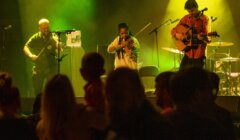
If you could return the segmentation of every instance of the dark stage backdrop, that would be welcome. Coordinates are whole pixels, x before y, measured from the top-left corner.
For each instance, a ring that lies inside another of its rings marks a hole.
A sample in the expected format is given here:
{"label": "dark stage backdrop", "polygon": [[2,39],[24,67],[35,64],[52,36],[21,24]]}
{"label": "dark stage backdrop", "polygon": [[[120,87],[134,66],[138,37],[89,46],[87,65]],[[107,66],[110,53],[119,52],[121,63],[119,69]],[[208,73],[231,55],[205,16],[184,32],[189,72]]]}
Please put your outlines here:
{"label": "dark stage backdrop", "polygon": [[23,41],[21,21],[20,13],[19,8],[19,4],[17,0],[2,0],[0,3],[0,56],[0,71],[6,71],[10,72],[13,77],[14,84],[18,86],[20,89],[21,93],[26,93],[27,89],[27,75],[26,71],[25,58],[22,52]]}

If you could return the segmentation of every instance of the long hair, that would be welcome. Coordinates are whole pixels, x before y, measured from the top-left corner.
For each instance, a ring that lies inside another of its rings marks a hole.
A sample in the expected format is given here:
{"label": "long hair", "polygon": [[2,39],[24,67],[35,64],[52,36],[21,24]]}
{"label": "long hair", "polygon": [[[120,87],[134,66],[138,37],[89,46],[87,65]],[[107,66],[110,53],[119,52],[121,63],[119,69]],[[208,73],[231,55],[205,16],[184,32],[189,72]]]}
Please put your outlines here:
{"label": "long hair", "polygon": [[72,86],[67,76],[59,74],[57,74],[51,79],[47,82],[44,92],[42,96],[41,117],[41,123],[40,123],[44,130],[43,135],[52,139],[56,140],[65,138],[62,135],[64,136],[64,133],[65,125],[74,120],[76,115],[76,103],[74,94]]}
{"label": "long hair", "polygon": [[128,68],[122,67],[113,71],[108,75],[106,83],[106,90],[107,110],[108,114],[110,123],[111,124],[118,126],[118,122],[124,124],[129,118],[130,114],[134,114],[134,113],[142,104],[145,100],[144,88],[142,84],[138,74],[137,71]]}

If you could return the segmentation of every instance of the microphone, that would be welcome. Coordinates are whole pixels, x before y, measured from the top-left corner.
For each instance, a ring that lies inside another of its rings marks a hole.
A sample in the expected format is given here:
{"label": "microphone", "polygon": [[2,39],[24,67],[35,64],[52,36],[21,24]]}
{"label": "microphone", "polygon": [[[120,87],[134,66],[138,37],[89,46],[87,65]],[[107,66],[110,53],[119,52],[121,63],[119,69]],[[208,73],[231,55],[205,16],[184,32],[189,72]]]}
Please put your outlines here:
{"label": "microphone", "polygon": [[176,22],[180,20],[178,19],[172,20],[170,19],[171,24],[175,23]]}
{"label": "microphone", "polygon": [[7,25],[9,26],[4,27],[4,30],[8,30],[12,28],[12,25]]}
{"label": "microphone", "polygon": [[215,17],[211,16],[211,21],[213,22],[217,20],[217,17]]}
{"label": "microphone", "polygon": [[202,12],[203,14],[203,12],[208,10],[207,6],[206,8],[205,8],[199,11]]}

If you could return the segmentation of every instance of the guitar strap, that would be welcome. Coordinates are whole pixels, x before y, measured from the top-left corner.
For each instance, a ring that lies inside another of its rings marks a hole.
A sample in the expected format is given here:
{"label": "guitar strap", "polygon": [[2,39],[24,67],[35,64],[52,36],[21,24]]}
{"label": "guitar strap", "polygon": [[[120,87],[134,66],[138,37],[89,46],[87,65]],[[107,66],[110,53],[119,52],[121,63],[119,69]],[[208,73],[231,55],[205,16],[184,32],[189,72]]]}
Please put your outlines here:
{"label": "guitar strap", "polygon": [[40,51],[37,56],[38,57],[43,53],[48,45],[52,39],[52,37],[49,37],[48,41],[46,42],[44,46]]}

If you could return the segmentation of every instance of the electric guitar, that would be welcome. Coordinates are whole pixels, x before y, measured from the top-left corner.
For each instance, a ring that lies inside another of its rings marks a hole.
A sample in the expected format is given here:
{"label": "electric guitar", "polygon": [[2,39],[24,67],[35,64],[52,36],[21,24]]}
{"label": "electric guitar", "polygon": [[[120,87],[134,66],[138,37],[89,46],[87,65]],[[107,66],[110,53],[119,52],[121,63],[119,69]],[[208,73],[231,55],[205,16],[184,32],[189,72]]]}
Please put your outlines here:
{"label": "electric guitar", "polygon": [[[197,43],[199,41],[206,43],[209,43],[209,40],[207,38],[208,36],[213,37],[219,37],[218,33],[216,31],[212,32],[209,32],[209,33],[205,35],[201,35],[203,38],[203,40],[198,40],[197,37],[198,34],[192,34],[192,31],[191,31],[189,26],[187,25],[181,25],[181,24],[176,27],[177,34],[178,33],[179,33],[186,37],[182,40],[176,40],[176,46],[179,51],[185,51],[185,49],[189,46],[199,45]],[[193,40],[194,40],[196,41],[191,41],[191,37],[193,36]],[[195,43],[197,44],[192,44],[192,42],[197,42]]]}

